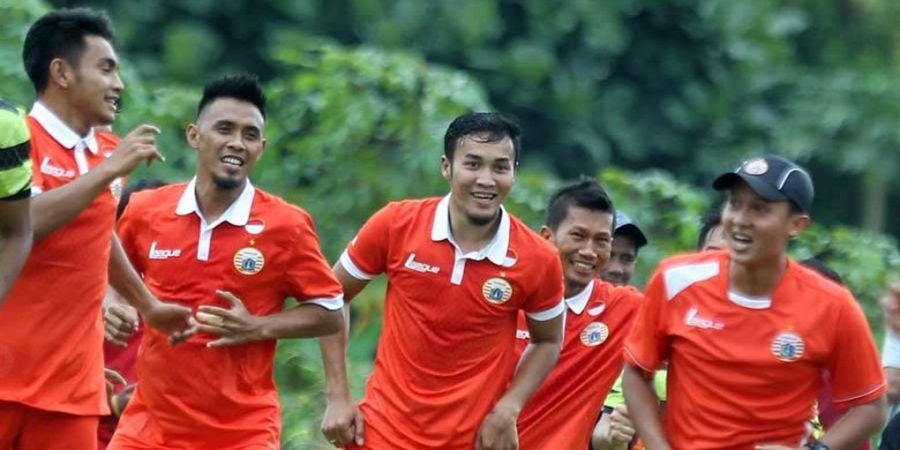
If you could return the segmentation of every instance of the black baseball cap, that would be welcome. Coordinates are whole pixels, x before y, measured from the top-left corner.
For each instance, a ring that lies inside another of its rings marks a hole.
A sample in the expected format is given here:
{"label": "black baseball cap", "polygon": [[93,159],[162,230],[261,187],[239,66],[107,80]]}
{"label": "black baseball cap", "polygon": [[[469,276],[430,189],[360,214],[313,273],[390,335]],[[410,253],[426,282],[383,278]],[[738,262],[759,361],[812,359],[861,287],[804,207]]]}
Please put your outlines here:
{"label": "black baseball cap", "polygon": [[745,181],[756,194],[768,201],[792,201],[802,212],[809,212],[814,198],[814,189],[811,177],[805,169],[792,161],[777,155],[767,155],[748,159],[732,172],[720,175],[713,183],[714,190],[730,190],[736,181],[741,180]]}
{"label": "black baseball cap", "polygon": [[637,248],[640,248],[649,243],[645,235],[642,231],[631,219],[628,215],[617,210],[615,213],[615,227],[614,234],[624,233],[633,237]]}

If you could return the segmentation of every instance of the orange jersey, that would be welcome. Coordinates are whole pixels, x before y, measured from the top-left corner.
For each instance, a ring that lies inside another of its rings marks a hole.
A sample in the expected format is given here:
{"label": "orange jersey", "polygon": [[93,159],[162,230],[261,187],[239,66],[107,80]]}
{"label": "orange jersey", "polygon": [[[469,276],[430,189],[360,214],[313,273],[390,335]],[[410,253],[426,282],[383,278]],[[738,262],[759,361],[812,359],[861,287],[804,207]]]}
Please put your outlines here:
{"label": "orange jersey", "polygon": [[[518,419],[519,443],[521,450],[566,449],[587,449],[594,426],[607,396],[622,369],[624,343],[636,314],[642,295],[633,287],[621,287],[596,279],[582,292],[566,301],[567,305],[564,343],[558,363],[541,386],[526,404]],[[520,354],[525,350],[529,341],[525,317],[520,315],[517,347]]]}
{"label": "orange jersey", "polygon": [[[39,409],[78,415],[95,415],[108,414],[103,375],[103,330],[101,304],[107,285],[108,263],[117,202],[122,182],[118,179],[73,219],[42,239],[35,241],[29,258],[0,312],[0,401],[16,402]],[[48,110],[38,103],[27,118],[32,144],[33,193],[37,194],[65,186],[100,164],[117,147],[118,139],[115,135],[92,131],[84,140],[68,128]]]}
{"label": "orange jersey", "polygon": [[806,421],[811,418],[824,371],[830,371],[835,402],[842,409],[874,401],[885,391],[885,383],[878,357],[865,316],[849,291],[791,260],[770,298],[748,298],[729,291],[728,271],[730,255],[723,251],[673,257],[662,262],[647,287],[645,301],[626,344],[626,362],[647,371],[654,371],[665,360],[669,360],[667,409],[664,418],[666,437],[674,449],[750,449],[761,443],[777,443],[797,447],[808,435]]}
{"label": "orange jersey", "polygon": [[[154,295],[163,300],[195,308],[202,305],[231,308],[227,301],[216,296],[216,290],[227,290],[241,299],[250,313],[259,317],[282,311],[287,297],[333,309],[342,307],[342,290],[323,257],[311,217],[305,211],[248,184],[238,198],[218,220],[208,225],[198,213],[193,181],[134,194],[119,223],[119,234],[126,252]],[[276,342],[271,340],[220,348],[206,348],[206,344],[217,337],[201,333],[182,345],[170,346],[166,335],[148,327],[144,334],[137,362],[138,386],[119,423],[111,448],[116,448],[116,440],[141,442],[156,448],[179,449],[242,449],[256,445],[262,448],[278,448],[280,437],[280,408],[272,371]]]}
{"label": "orange jersey", "polygon": [[383,327],[373,371],[360,407],[366,423],[366,448],[395,450],[431,448],[471,450],[481,422],[506,389],[518,361],[514,343],[517,317],[520,310],[539,320],[548,320],[562,313],[563,275],[556,249],[504,210],[496,236],[483,250],[465,254],[454,244],[449,229],[448,197],[391,203],[371,217],[348,247],[341,259],[342,266],[354,277],[365,280],[385,272],[388,280]]}

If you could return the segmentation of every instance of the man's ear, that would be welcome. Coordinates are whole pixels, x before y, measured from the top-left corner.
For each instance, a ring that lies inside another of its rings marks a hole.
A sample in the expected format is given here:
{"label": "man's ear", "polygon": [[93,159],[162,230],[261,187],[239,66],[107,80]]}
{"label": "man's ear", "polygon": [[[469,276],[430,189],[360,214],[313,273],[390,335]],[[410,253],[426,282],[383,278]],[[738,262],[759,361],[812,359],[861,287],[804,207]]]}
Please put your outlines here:
{"label": "man's ear", "polygon": [[49,82],[58,86],[63,89],[65,89],[71,86],[75,78],[75,74],[71,65],[63,58],[55,58],[50,62],[49,69]]}
{"label": "man's ear", "polygon": [[191,147],[197,149],[199,146],[199,134],[198,127],[195,123],[191,123],[186,127],[185,134],[187,141]]}
{"label": "man's ear", "polygon": [[446,156],[441,156],[441,160],[440,165],[442,175],[447,181],[451,181],[452,169],[452,164],[450,160],[448,160]]}
{"label": "man's ear", "polygon": [[554,234],[552,230],[546,225],[542,225],[539,231],[540,236],[546,240],[551,241],[553,238]]}
{"label": "man's ear", "polygon": [[810,224],[811,220],[809,215],[804,213],[798,214],[793,214],[790,220],[789,227],[789,235],[791,239],[795,238],[804,232]]}

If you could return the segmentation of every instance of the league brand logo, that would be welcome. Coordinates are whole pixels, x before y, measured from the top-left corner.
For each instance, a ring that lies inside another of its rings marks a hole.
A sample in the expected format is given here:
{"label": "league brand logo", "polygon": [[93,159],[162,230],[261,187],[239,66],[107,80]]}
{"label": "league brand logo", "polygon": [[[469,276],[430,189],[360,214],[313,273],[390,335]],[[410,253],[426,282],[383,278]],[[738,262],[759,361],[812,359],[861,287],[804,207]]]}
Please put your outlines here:
{"label": "league brand logo", "polygon": [[70,178],[70,179],[75,177],[75,172],[72,168],[67,170],[54,165],[50,161],[50,157],[45,157],[42,161],[40,167],[40,172],[49,175],[59,178]]}
{"label": "league brand logo", "polygon": [[157,241],[152,241],[150,248],[148,258],[154,260],[165,260],[170,258],[179,257],[181,254],[181,249],[161,249],[157,247]]}
{"label": "league brand logo", "polygon": [[685,315],[685,325],[698,328],[705,329],[724,330],[724,324],[720,322],[705,318],[700,316],[697,308],[692,306]]}
{"label": "league brand logo", "polygon": [[254,275],[258,273],[263,269],[265,262],[265,257],[259,250],[253,247],[245,247],[238,250],[233,257],[233,264],[235,269],[240,273],[244,275]]}
{"label": "league brand logo", "polygon": [[598,321],[597,322],[593,322],[586,326],[580,335],[580,341],[586,346],[590,347],[597,346],[605,342],[608,337],[609,331],[607,325],[602,322]]}
{"label": "league brand logo", "polygon": [[804,352],[804,341],[800,336],[793,332],[780,332],[772,342],[771,349],[773,355],[780,360],[784,362],[793,362],[801,358]]}
{"label": "league brand logo", "polygon": [[512,295],[512,286],[506,279],[494,277],[489,279],[483,284],[482,291],[483,297],[489,302],[495,304],[502,304],[508,301]]}
{"label": "league brand logo", "polygon": [[527,330],[516,329],[516,339],[525,340],[529,340],[530,338],[530,332]]}
{"label": "league brand logo", "polygon": [[439,267],[415,261],[415,253],[410,253],[409,257],[404,264],[404,267],[418,272],[425,273],[431,273],[435,274],[439,273],[440,269]]}

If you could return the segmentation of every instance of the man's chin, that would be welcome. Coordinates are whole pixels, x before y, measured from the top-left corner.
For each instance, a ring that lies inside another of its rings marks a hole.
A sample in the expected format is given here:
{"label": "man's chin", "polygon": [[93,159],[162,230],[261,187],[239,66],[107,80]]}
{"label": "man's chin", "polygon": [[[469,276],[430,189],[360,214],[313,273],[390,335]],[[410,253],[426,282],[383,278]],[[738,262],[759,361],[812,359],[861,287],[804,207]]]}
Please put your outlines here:
{"label": "man's chin", "polygon": [[227,190],[231,190],[239,188],[244,184],[245,179],[241,177],[235,177],[218,175],[214,175],[212,179],[215,185],[220,189]]}

